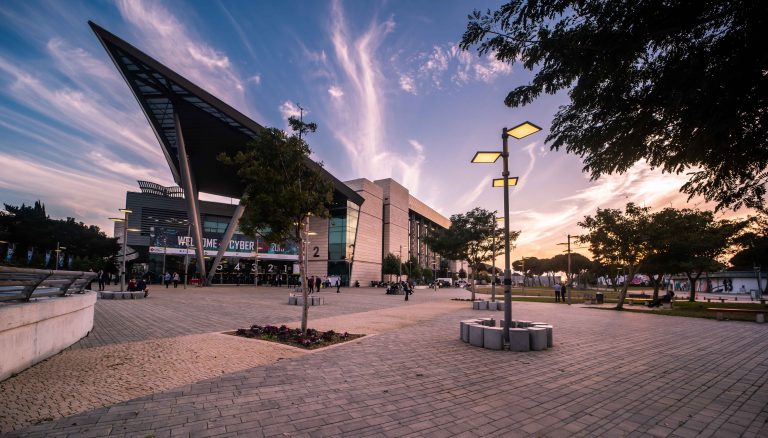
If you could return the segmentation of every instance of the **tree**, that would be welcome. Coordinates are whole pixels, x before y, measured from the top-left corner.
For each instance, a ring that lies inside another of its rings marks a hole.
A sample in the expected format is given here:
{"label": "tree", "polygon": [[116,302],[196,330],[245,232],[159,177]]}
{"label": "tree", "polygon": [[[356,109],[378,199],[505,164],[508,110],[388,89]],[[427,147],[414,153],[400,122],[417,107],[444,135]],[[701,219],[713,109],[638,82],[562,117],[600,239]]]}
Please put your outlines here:
{"label": "tree", "polygon": [[[245,211],[239,223],[242,231],[251,235],[261,234],[269,243],[279,243],[289,239],[297,244],[299,260],[304,260],[304,243],[307,238],[310,216],[329,218],[328,206],[333,202],[333,186],[320,172],[321,164],[314,163],[309,158],[311,151],[309,145],[296,134],[289,136],[281,130],[274,128],[262,130],[256,139],[249,143],[244,151],[239,151],[233,155],[221,153],[218,160],[237,168],[237,174],[246,185],[245,193],[241,201]],[[300,271],[302,282],[303,301],[301,330],[306,333],[308,314],[308,290],[306,282],[306,267],[300,262]]]}
{"label": "tree", "polygon": [[[503,230],[496,227],[495,213],[481,208],[475,208],[464,214],[455,214],[450,217],[451,224],[448,229],[441,229],[426,238],[427,244],[437,253],[446,258],[454,260],[466,260],[471,268],[472,299],[475,299],[475,279],[483,262],[491,261],[493,256],[492,245],[495,238],[496,247],[503,247]],[[517,239],[521,232],[513,230],[510,234],[510,243]]]}
{"label": "tree", "polygon": [[721,269],[726,266],[718,260],[734,243],[736,235],[746,226],[746,221],[715,220],[712,212],[685,209],[681,211],[678,217],[680,234],[675,235],[672,241],[670,251],[681,271],[688,277],[691,287],[689,299],[691,302],[695,301],[696,284],[702,273]]}
{"label": "tree", "polygon": [[401,271],[400,261],[397,255],[390,253],[384,257],[382,265],[382,271],[383,275],[399,275]]}
{"label": "tree", "polygon": [[465,270],[462,268],[461,267],[457,275],[459,279],[465,279],[467,278],[467,274]]}
{"label": "tree", "polygon": [[583,221],[577,223],[586,230],[577,241],[581,243],[588,243],[595,260],[602,265],[614,265],[623,267],[627,279],[624,283],[619,294],[619,299],[616,309],[621,311],[626,295],[629,282],[639,270],[642,262],[649,249],[649,229],[651,224],[648,207],[640,207],[632,203],[627,203],[624,213],[617,209],[598,209],[595,216],[586,216]]}
{"label": "tree", "polygon": [[737,237],[735,241],[742,249],[731,258],[729,262],[735,269],[744,270],[751,270],[755,267],[759,267],[763,271],[768,270],[768,214],[764,211],[758,216],[752,218],[748,227],[742,234]]}
{"label": "tree", "polygon": [[[0,240],[14,244],[18,249],[10,263],[25,266],[46,267],[44,253],[53,250],[59,245],[66,248],[65,254],[74,258],[73,269],[83,270],[92,269],[96,270],[103,269],[114,272],[115,257],[119,248],[118,239],[108,237],[97,226],[84,224],[70,217],[63,220],[49,219],[43,204],[38,200],[32,205],[15,206],[4,203],[5,213],[0,214]],[[31,260],[27,259],[29,247],[33,251]]]}
{"label": "tree", "polygon": [[531,81],[510,91],[505,100],[506,106],[519,107],[531,103],[543,93],[552,94],[568,89],[570,103],[561,107],[554,118],[547,141],[555,151],[561,148],[584,159],[585,169],[595,179],[605,174],[626,172],[639,159],[667,173],[688,172],[692,175],[680,190],[718,202],[718,207],[763,206],[768,178],[768,96],[764,91],[768,85],[768,52],[763,48],[768,4],[761,0],[642,1],[620,0],[609,2],[598,0],[513,0],[494,11],[473,11],[459,47],[466,50],[476,45],[479,54],[492,54],[497,60],[535,71]]}

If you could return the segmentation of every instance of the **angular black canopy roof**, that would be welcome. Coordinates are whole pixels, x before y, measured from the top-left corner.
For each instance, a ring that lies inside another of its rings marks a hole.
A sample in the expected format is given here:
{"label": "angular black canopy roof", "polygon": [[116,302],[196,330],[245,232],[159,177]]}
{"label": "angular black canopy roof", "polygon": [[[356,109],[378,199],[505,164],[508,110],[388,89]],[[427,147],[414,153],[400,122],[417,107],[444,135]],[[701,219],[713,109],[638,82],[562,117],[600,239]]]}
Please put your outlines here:
{"label": "angular black canopy roof", "polygon": [[[219,162],[216,158],[220,152],[233,153],[244,148],[264,128],[243,114],[131,45],[93,22],[89,21],[90,26],[110,56],[139,103],[159,141],[176,184],[181,185],[181,176],[174,119],[174,113],[179,115],[186,148],[190,159],[191,173],[199,191],[239,199],[243,195],[245,187],[231,167]],[[312,160],[307,163],[317,168],[334,186],[335,190],[356,204],[361,205],[365,199]]]}

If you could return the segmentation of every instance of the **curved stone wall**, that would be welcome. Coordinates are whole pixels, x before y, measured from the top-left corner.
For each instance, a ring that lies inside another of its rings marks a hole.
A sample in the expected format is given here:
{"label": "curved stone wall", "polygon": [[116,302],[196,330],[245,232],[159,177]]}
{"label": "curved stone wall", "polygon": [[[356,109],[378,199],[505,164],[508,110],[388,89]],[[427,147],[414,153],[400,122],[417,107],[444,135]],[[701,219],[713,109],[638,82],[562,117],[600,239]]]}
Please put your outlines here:
{"label": "curved stone wall", "polygon": [[88,334],[93,327],[94,307],[96,300],[96,292],[88,292],[83,294],[75,294],[67,296],[38,299],[27,303],[7,304],[0,306],[0,355],[0,381],[5,379],[57,353],[73,344]]}

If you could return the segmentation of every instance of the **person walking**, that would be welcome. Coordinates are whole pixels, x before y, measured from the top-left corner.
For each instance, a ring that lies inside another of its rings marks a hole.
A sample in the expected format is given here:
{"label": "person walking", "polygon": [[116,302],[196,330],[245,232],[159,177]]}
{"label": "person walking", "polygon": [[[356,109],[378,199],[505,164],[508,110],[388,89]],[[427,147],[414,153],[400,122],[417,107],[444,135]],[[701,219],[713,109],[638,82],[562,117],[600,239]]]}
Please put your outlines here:
{"label": "person walking", "polygon": [[563,283],[561,287],[560,296],[561,294],[561,302],[566,302],[566,296],[568,285],[567,283]]}
{"label": "person walking", "polygon": [[561,291],[561,287],[560,283],[555,283],[554,288],[555,302],[559,302],[560,300]]}
{"label": "person walking", "polygon": [[174,272],[172,279],[173,281],[174,288],[177,288],[178,285],[180,280],[180,276],[179,276],[178,272]]}
{"label": "person walking", "polygon": [[340,293],[340,284],[341,286],[340,278],[339,280],[337,277],[336,282],[337,293]]}
{"label": "person walking", "polygon": [[404,282],[402,283],[405,298],[404,296],[404,301],[409,301],[409,296],[411,293],[408,283]]}
{"label": "person walking", "polygon": [[104,271],[100,269],[97,275],[99,292],[100,291],[104,291],[104,285],[105,287],[104,280]]}
{"label": "person walking", "polygon": [[314,276],[307,278],[308,292],[310,294],[312,294],[314,290]]}
{"label": "person walking", "polygon": [[167,271],[164,275],[163,279],[165,284],[166,289],[167,288],[169,287],[169,283],[171,282],[172,278],[171,274],[168,272]]}
{"label": "person walking", "polygon": [[322,286],[322,280],[319,276],[315,278],[315,287],[317,292],[319,293]]}

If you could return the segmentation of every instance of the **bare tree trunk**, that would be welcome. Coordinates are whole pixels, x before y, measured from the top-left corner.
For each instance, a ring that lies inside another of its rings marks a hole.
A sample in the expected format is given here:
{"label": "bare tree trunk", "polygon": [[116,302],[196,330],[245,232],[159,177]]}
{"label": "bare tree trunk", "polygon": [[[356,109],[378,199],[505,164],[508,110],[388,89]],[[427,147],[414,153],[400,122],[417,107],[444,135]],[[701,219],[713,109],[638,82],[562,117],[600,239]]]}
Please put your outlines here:
{"label": "bare tree trunk", "polygon": [[[621,290],[619,294],[618,301],[616,308],[618,310],[622,310],[624,302],[626,298],[629,284],[629,281],[625,280]],[[628,265],[627,269],[629,273],[626,278],[634,278],[636,271],[637,267],[629,267]]]}
{"label": "bare tree trunk", "polygon": [[695,302],[696,298],[695,299],[696,291],[696,284],[698,280],[701,275],[701,271],[697,273],[696,277],[692,277],[691,273],[686,272],[686,276],[688,277],[690,285],[689,302]]}
{"label": "bare tree trunk", "polygon": [[[302,295],[303,299],[302,314],[301,327],[302,333],[307,334],[308,316],[308,307],[309,309],[308,300],[308,289],[307,274],[308,266],[305,266],[305,256],[304,239],[299,239],[298,245],[300,268],[300,274],[302,281]],[[309,220],[307,217],[306,221],[305,230],[308,230]]]}
{"label": "bare tree trunk", "polygon": [[475,299],[475,275],[476,269],[472,269],[472,273],[469,277],[471,282],[471,298],[473,302]]}
{"label": "bare tree trunk", "polygon": [[653,275],[650,276],[651,280],[652,281],[654,286],[653,297],[652,297],[655,303],[658,299],[659,292],[661,281],[663,276],[664,275],[660,274],[655,279]]}

